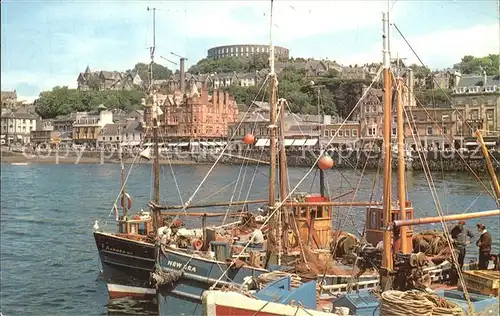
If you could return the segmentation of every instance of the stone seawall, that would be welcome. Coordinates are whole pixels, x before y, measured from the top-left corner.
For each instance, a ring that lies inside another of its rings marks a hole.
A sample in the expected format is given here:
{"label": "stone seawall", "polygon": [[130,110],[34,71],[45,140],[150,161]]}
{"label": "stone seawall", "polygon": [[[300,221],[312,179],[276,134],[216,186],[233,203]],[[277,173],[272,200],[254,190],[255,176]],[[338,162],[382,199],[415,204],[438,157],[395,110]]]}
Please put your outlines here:
{"label": "stone seawall", "polygon": [[[471,153],[473,152],[459,154],[455,152],[434,151],[420,153],[416,152],[412,152],[411,159],[407,159],[406,165],[407,169],[416,170],[423,170],[423,165],[428,164],[430,171],[470,171],[470,169],[480,172],[486,171],[486,167],[482,153]],[[361,151],[337,151],[329,153],[335,162],[335,168],[348,169],[372,169],[383,168],[383,154],[379,152],[374,152],[368,153]],[[306,151],[302,152],[287,152],[287,162],[288,166],[309,167],[313,165],[317,158],[319,151]],[[253,151],[245,155],[245,157],[257,160],[268,161],[269,156],[268,152]],[[500,172],[500,151],[491,152],[492,160],[497,172]],[[225,163],[234,164],[241,164],[244,159],[233,157],[222,157],[220,161]],[[216,159],[205,157],[192,157],[199,162],[212,162]],[[393,168],[397,168],[397,154],[393,153],[393,159],[392,164]],[[259,162],[251,160],[247,160],[249,164],[255,164]]]}
{"label": "stone seawall", "polygon": [[[455,152],[432,151],[422,153],[412,152],[411,158],[406,162],[407,169],[416,170],[423,170],[422,158],[432,171],[470,171],[469,167],[473,170],[479,172],[486,171],[484,159],[480,152],[472,152],[459,154]],[[55,163],[120,163],[118,152],[84,151],[57,151],[23,152],[2,151],[1,159],[3,163],[16,162]],[[382,162],[383,154],[379,152],[351,151],[335,151],[329,153],[335,162],[335,168],[348,169],[372,169],[383,168]],[[171,163],[176,164],[207,164],[214,163],[220,154],[216,152],[189,153],[185,152],[169,152],[160,154],[160,163],[165,164]],[[260,161],[267,162],[269,158],[269,151],[252,150],[247,152],[243,151],[222,156],[218,163],[229,164],[241,164],[244,160],[249,164],[256,164]],[[320,151],[287,151],[287,165],[293,167],[309,167],[313,165]],[[497,172],[500,173],[500,151],[491,151],[492,160]],[[131,163],[138,152],[123,152],[123,159],[125,163]],[[152,163],[152,159],[137,158],[134,163]],[[393,153],[392,167],[397,169],[397,156]],[[243,156],[250,159],[237,158]]]}

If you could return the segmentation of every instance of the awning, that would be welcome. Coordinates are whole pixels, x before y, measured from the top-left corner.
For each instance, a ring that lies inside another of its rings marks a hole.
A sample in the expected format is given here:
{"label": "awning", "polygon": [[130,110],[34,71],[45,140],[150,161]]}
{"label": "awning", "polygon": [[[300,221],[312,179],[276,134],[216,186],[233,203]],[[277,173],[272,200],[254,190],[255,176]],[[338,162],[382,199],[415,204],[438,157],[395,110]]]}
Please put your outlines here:
{"label": "awning", "polygon": [[191,142],[190,145],[193,146],[199,146],[200,144],[200,142]]}
{"label": "awning", "polygon": [[496,142],[485,142],[484,141],[485,145],[490,146],[495,146],[496,144]]}
{"label": "awning", "polygon": [[466,142],[466,144],[464,145],[469,146],[475,146],[480,145],[476,142]]}
{"label": "awning", "polygon": [[0,138],[5,138],[5,135],[0,135]]}
{"label": "awning", "polygon": [[126,142],[122,142],[121,144],[120,142],[120,146],[126,146],[130,143]]}
{"label": "awning", "polygon": [[305,142],[305,146],[313,146],[317,144],[318,140],[319,139],[309,139]]}
{"label": "awning", "polygon": [[269,146],[270,140],[268,139],[258,139],[257,143],[255,145],[256,147],[260,147]]}
{"label": "awning", "polygon": [[209,146],[208,142],[202,142],[204,141],[200,142],[199,142],[201,146]]}
{"label": "awning", "polygon": [[170,143],[166,145],[170,147],[175,147],[179,145],[178,143]]}
{"label": "awning", "polygon": [[131,141],[127,144],[130,146],[138,146],[140,143],[140,141],[136,141],[138,140],[134,141]]}
{"label": "awning", "polygon": [[179,147],[185,147],[189,146],[189,143],[187,142],[181,142],[183,143],[179,143],[178,146]]}
{"label": "awning", "polygon": [[223,146],[226,144],[223,142],[215,142],[215,145],[218,146]]}
{"label": "awning", "polygon": [[284,142],[284,146],[291,146],[294,141],[293,139],[285,139]]}
{"label": "awning", "polygon": [[208,146],[212,147],[216,145],[215,142],[206,142],[207,146]]}
{"label": "awning", "polygon": [[22,139],[22,136],[20,135],[16,135],[17,137],[17,139]]}
{"label": "awning", "polygon": [[307,140],[305,139],[297,139],[293,142],[292,146],[304,146]]}
{"label": "awning", "polygon": [[154,144],[152,142],[148,142],[148,143],[143,144],[143,146],[148,147],[148,146],[152,146]]}

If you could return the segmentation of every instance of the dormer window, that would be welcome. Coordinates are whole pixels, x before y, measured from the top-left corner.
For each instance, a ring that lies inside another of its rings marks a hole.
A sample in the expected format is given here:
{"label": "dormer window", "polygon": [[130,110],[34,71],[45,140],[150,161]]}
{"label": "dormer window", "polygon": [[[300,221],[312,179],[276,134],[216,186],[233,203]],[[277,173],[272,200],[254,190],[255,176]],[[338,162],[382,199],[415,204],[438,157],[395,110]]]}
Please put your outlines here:
{"label": "dormer window", "polygon": [[479,92],[479,88],[481,87],[475,86],[471,87],[469,87],[469,93],[477,93]]}
{"label": "dormer window", "polygon": [[496,91],[497,90],[497,86],[486,86],[484,87],[485,91],[486,92],[491,93]]}

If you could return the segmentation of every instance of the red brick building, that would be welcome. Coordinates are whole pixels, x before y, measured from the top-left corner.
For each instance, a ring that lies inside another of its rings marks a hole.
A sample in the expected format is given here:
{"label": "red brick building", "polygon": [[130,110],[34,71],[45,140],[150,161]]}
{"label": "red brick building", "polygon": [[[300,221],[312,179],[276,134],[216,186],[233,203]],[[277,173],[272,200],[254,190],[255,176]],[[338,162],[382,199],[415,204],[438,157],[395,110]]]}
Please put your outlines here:
{"label": "red brick building", "polygon": [[169,95],[164,102],[162,108],[163,114],[160,118],[162,127],[161,131],[162,137],[168,139],[168,142],[216,141],[226,139],[228,134],[228,124],[238,121],[238,108],[233,96],[226,92],[215,89],[210,97],[207,90],[204,86],[200,92],[194,84],[188,91],[183,98],[181,92],[177,89],[173,95]]}

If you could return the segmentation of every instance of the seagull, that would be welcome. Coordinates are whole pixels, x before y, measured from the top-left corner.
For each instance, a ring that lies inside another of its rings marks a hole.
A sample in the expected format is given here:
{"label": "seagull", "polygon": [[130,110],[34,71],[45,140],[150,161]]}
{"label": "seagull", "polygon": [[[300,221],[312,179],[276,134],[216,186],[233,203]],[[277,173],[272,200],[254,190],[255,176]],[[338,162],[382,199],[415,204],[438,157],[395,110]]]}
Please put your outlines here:
{"label": "seagull", "polygon": [[95,222],[93,226],[93,230],[95,231],[99,230],[99,227],[98,222],[100,221],[96,220],[95,221]]}

